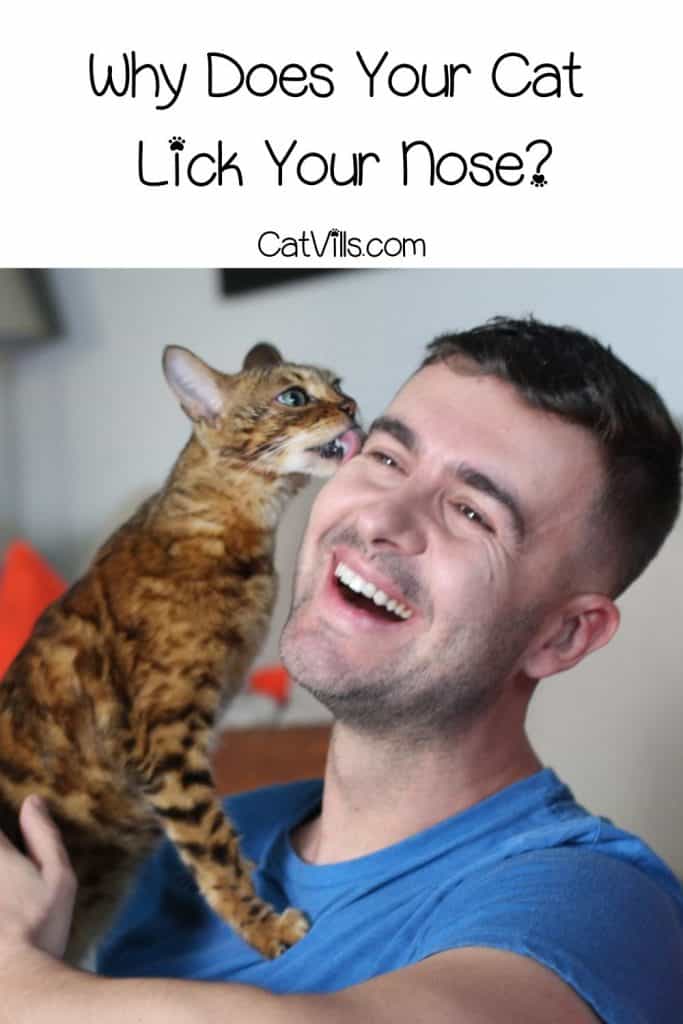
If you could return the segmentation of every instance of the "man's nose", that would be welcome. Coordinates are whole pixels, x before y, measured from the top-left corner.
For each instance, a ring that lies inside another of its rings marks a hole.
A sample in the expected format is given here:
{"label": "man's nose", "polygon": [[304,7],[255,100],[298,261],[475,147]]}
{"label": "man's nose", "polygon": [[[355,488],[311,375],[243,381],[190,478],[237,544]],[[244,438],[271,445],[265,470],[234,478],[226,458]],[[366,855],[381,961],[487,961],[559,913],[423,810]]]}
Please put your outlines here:
{"label": "man's nose", "polygon": [[390,494],[385,494],[359,507],[355,517],[358,530],[369,548],[386,547],[412,555],[422,554],[426,547],[426,536],[424,519],[420,512],[418,499],[407,492],[399,494],[398,489]]}

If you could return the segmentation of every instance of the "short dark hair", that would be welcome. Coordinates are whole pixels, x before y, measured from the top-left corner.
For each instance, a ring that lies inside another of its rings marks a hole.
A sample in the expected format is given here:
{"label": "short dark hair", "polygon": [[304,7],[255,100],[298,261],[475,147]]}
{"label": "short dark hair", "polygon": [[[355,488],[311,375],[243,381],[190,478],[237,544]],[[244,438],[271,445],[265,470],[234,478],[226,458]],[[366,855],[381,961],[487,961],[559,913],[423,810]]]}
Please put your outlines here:
{"label": "short dark hair", "polygon": [[660,548],[677,519],[681,498],[681,433],[656,390],[596,339],[571,327],[550,325],[530,317],[522,319],[494,318],[475,328],[437,338],[429,346],[421,367],[442,361],[447,363],[459,356],[478,364],[478,372],[510,382],[527,403],[585,428],[597,439],[603,453],[606,481],[597,509],[601,543],[613,551],[611,595],[618,596],[645,568]]}

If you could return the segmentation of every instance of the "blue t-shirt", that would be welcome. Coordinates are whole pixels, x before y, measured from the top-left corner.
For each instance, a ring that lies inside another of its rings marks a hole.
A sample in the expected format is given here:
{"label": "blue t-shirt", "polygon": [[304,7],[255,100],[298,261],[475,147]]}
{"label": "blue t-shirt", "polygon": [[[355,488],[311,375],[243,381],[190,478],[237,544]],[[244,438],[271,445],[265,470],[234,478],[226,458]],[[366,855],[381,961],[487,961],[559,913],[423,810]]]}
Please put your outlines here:
{"label": "blue t-shirt", "polygon": [[258,893],[281,910],[290,905],[302,909],[313,923],[308,935],[274,962],[265,960],[225,925],[207,906],[170,843],[165,842],[143,868],[135,890],[99,953],[98,970],[110,976],[159,976],[242,982],[280,993],[335,991],[456,947],[491,947],[529,956],[553,970],[575,990],[606,1024],[675,1024],[683,1021],[683,891],[668,867],[639,840],[579,807],[552,770],[544,769],[444,821],[381,851],[346,862],[316,867],[301,860],[290,846],[289,831],[320,809],[322,782],[310,781],[260,790],[229,799],[226,807],[243,838],[243,851],[258,865],[254,880]]}

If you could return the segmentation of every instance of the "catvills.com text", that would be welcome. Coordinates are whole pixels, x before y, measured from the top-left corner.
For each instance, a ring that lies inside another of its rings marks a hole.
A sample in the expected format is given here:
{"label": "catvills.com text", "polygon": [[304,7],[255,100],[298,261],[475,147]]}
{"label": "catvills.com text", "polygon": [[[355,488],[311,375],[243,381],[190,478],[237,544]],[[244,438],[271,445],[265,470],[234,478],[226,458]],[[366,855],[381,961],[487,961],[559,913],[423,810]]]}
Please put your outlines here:
{"label": "catvills.com text", "polygon": [[427,258],[425,238],[412,238],[400,236],[372,237],[364,240],[341,229],[333,228],[324,233],[304,230],[297,234],[284,235],[274,230],[265,230],[258,235],[257,246],[260,255],[268,258],[281,257],[310,258],[314,259],[331,258],[347,259],[352,258]]}

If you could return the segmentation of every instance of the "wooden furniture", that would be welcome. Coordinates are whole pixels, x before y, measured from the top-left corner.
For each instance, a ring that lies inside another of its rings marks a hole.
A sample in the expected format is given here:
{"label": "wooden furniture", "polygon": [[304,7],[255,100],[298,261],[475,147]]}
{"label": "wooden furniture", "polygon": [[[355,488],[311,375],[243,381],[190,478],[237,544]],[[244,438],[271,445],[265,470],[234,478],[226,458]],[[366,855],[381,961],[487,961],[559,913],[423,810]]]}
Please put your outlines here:
{"label": "wooden furniture", "polygon": [[218,792],[225,795],[269,785],[323,776],[330,733],[330,726],[282,726],[224,730],[213,757],[213,772]]}

